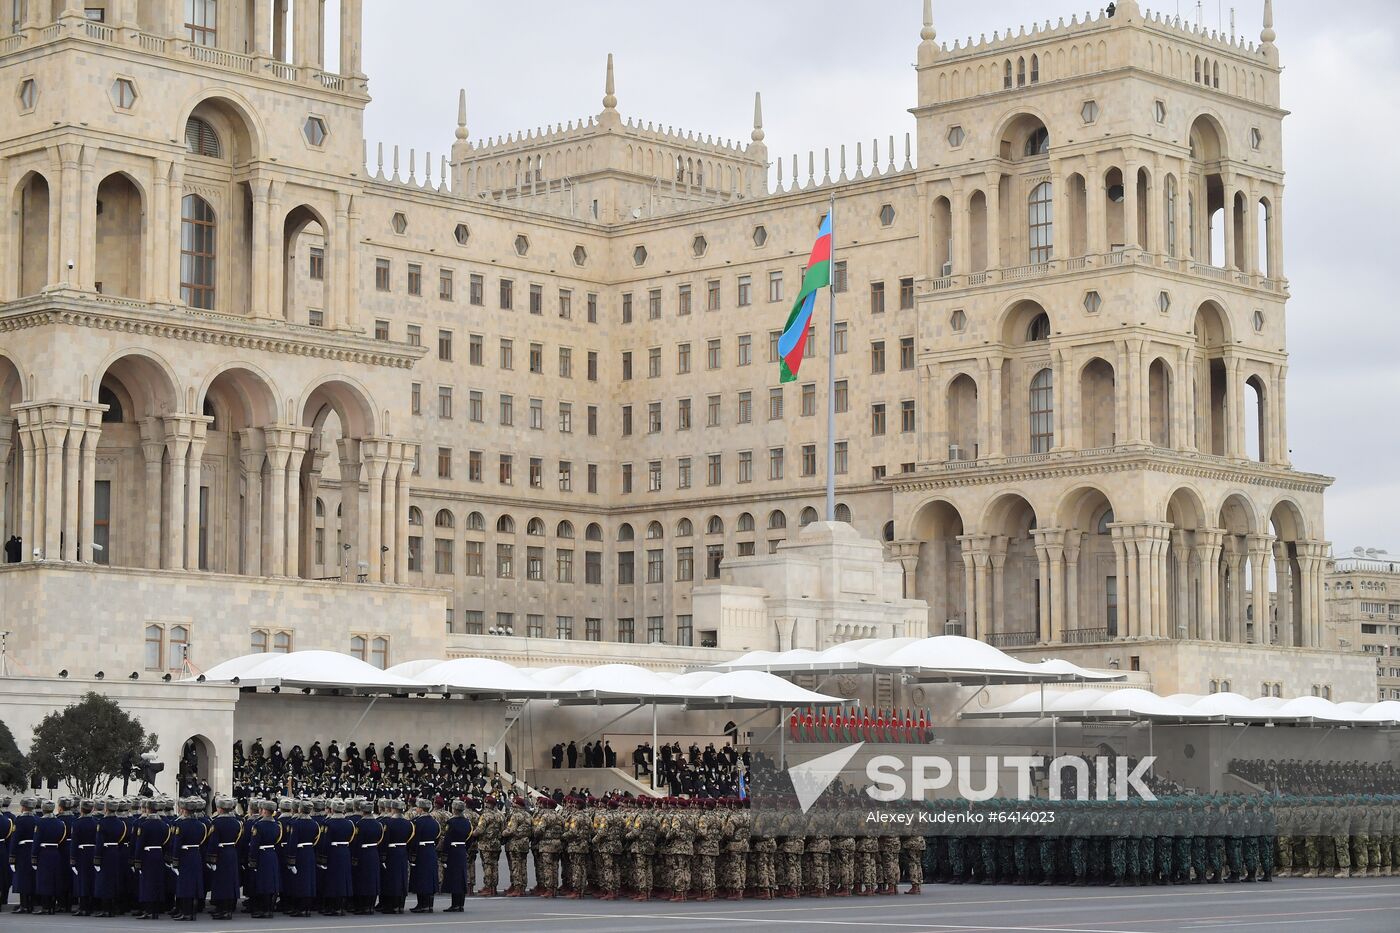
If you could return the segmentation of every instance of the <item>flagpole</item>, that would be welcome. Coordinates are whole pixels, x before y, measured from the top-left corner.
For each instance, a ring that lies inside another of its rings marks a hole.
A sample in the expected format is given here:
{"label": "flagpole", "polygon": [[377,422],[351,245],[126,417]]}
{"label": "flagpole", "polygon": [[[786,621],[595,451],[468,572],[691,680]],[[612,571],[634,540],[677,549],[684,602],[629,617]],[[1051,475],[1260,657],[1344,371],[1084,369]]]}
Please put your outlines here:
{"label": "flagpole", "polygon": [[830,251],[828,338],[827,417],[826,521],[835,522],[835,399],[834,395],[836,355],[835,346],[835,332],[837,275],[835,225],[835,214],[836,198],[834,188],[831,193],[828,218],[831,226]]}

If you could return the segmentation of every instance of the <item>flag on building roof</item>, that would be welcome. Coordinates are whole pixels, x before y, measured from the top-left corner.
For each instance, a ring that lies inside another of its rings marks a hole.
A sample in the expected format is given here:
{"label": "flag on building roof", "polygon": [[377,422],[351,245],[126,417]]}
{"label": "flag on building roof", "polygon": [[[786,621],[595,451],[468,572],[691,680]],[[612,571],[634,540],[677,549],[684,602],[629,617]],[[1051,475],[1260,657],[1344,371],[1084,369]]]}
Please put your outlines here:
{"label": "flag on building roof", "polygon": [[803,276],[800,290],[779,340],[778,349],[781,365],[781,383],[794,382],[804,356],[817,290],[830,285],[831,279],[832,229],[830,212],[823,220]]}

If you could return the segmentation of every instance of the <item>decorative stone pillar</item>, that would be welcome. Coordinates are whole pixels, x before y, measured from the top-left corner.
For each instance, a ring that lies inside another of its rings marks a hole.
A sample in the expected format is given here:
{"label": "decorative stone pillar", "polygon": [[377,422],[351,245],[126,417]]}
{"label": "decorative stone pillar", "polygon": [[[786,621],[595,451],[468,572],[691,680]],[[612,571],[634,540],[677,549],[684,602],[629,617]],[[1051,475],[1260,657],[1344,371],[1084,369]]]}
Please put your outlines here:
{"label": "decorative stone pillar", "polygon": [[202,459],[207,441],[207,431],[214,419],[206,416],[190,416],[189,421],[190,444],[187,462],[187,484],[185,521],[186,537],[184,565],[187,570],[195,571],[203,569],[200,562],[200,543],[202,468]]}
{"label": "decorative stone pillar", "polygon": [[1284,647],[1298,647],[1300,643],[1300,634],[1297,629],[1294,614],[1292,560],[1287,542],[1280,540],[1273,543],[1274,566],[1276,579],[1275,594],[1280,635],[1278,644]]}
{"label": "decorative stone pillar", "polygon": [[157,272],[166,279],[166,292],[172,304],[183,304],[181,285],[181,260],[183,227],[184,169],[183,162],[178,160],[171,163],[168,191],[168,209],[166,216],[168,225],[165,229],[166,257],[167,265]]}
{"label": "decorative stone pillar", "polygon": [[140,420],[141,442],[145,466],[144,501],[145,522],[144,539],[146,543],[145,566],[150,569],[159,569],[162,565],[162,544],[165,539],[163,528],[163,461],[165,450],[165,429],[160,417],[153,416]]}
{"label": "decorative stone pillar", "polygon": [[1116,589],[1115,598],[1117,610],[1116,633],[1106,633],[1106,637],[1125,638],[1129,636],[1129,621],[1131,617],[1131,604],[1127,597],[1129,591],[1127,563],[1127,546],[1121,526],[1112,523],[1108,526],[1115,555],[1115,583]]}
{"label": "decorative stone pillar", "polygon": [[253,217],[252,228],[251,313],[256,318],[271,318],[273,314],[270,298],[269,274],[273,259],[269,254],[270,219],[269,204],[270,181],[262,178],[254,178],[250,184]]}
{"label": "decorative stone pillar", "polygon": [[[98,151],[96,145],[85,145],[80,156],[80,184],[79,195],[80,215],[77,222],[79,242],[77,259],[78,263],[76,286],[81,289],[90,292],[95,291],[96,251],[97,184],[95,174]],[[80,8],[76,13],[81,19],[82,13]]]}
{"label": "decorative stone pillar", "polygon": [[0,541],[6,541],[13,534],[18,523],[12,516],[7,516],[7,504],[10,498],[11,456],[13,452],[13,440],[16,421],[12,418],[0,418]]}
{"label": "decorative stone pillar", "polygon": [[1199,637],[1199,629],[1193,630],[1192,620],[1191,583],[1191,550],[1187,544],[1186,531],[1174,527],[1170,532],[1170,570],[1174,572],[1173,610],[1169,615],[1168,638],[1188,638]]}
{"label": "decorative stone pillar", "polygon": [[[94,543],[96,524],[95,504],[96,476],[96,456],[101,434],[101,409],[89,408],[86,412],[86,422],[82,434],[81,459],[81,503],[82,529],[80,536],[81,547],[80,560],[84,563],[95,563]],[[3,490],[0,490],[0,503],[3,503]],[[106,562],[111,563],[109,556]]]}
{"label": "decorative stone pillar", "polygon": [[1222,639],[1223,631],[1220,614],[1220,599],[1218,591],[1220,556],[1224,532],[1219,529],[1203,528],[1194,532],[1196,556],[1200,570],[1200,591],[1197,612],[1199,638],[1216,642]]}
{"label": "decorative stone pillar", "polygon": [[970,237],[971,224],[970,219],[971,213],[970,194],[959,185],[955,185],[951,203],[951,223],[953,231],[954,275],[963,277],[964,284],[968,274],[972,271],[970,267],[971,259]]}
{"label": "decorative stone pillar", "polygon": [[287,571],[286,552],[288,516],[287,509],[287,465],[292,452],[292,445],[288,429],[282,426],[265,428],[266,452],[268,467],[268,491],[266,499],[265,545],[263,559],[264,574],[268,576],[285,576]]}
{"label": "decorative stone pillar", "polygon": [[368,528],[367,557],[369,565],[369,582],[378,583],[383,580],[383,511],[384,479],[387,466],[387,456],[383,449],[384,444],[379,439],[366,439],[361,442],[368,481]]}
{"label": "decorative stone pillar", "polygon": [[286,313],[286,303],[284,299],[284,286],[287,261],[284,237],[284,218],[280,205],[284,183],[274,179],[269,186],[268,207],[268,240],[265,254],[267,267],[267,291],[264,309],[266,317],[276,319],[284,318]]}
{"label": "decorative stone pillar", "polygon": [[41,518],[37,502],[43,485],[35,480],[38,467],[38,452],[42,447],[42,438],[35,425],[32,411],[16,408],[15,412],[20,425],[19,432],[21,447],[21,508],[20,535],[22,543],[21,562],[30,562],[35,548],[40,538],[36,524]]}
{"label": "decorative stone pillar", "polygon": [[1242,410],[1242,387],[1240,377],[1240,359],[1227,352],[1224,357],[1225,377],[1224,424],[1225,457],[1239,459],[1245,456],[1245,449]]}
{"label": "decorative stone pillar", "polygon": [[283,574],[289,577],[301,576],[300,561],[301,550],[300,535],[302,502],[301,497],[301,467],[309,442],[311,431],[306,428],[289,428],[286,433],[288,445],[285,486],[286,536],[284,555]]}
{"label": "decorative stone pillar", "polygon": [[[272,0],[252,0],[252,21],[251,25],[253,54],[258,57],[266,57],[270,55],[271,49],[271,6]],[[342,0],[342,21],[345,15],[345,10],[348,0]]]}
{"label": "decorative stone pillar", "polygon": [[190,423],[180,416],[167,416],[164,420],[166,453],[169,462],[168,483],[166,487],[166,505],[164,511],[164,526],[166,534],[164,568],[169,569],[184,569],[186,557],[185,538],[187,517],[185,496],[186,486],[187,461],[190,448]]}
{"label": "decorative stone pillar", "polygon": [[1051,606],[1052,596],[1050,546],[1050,539],[1052,532],[1048,529],[1036,529],[1031,532],[1033,538],[1038,567],[1037,632],[1037,642],[1043,644],[1048,643],[1051,639]]}
{"label": "decorative stone pillar", "polygon": [[985,634],[1003,633],[1008,630],[1010,623],[1006,610],[1005,565],[1007,557],[1008,538],[1002,535],[989,536],[988,545],[988,560],[990,565],[993,607],[990,618],[985,626]]}
{"label": "decorative stone pillar", "polygon": [[899,540],[889,544],[891,556],[899,562],[903,571],[902,581],[903,585],[902,593],[904,598],[909,599],[915,598],[920,542],[916,540]]}
{"label": "decorative stone pillar", "polygon": [[395,522],[396,529],[395,562],[395,582],[402,584],[408,583],[409,532],[408,515],[411,490],[411,476],[416,444],[404,443],[402,447],[398,463]]}
{"label": "decorative stone pillar", "polygon": [[1235,180],[1235,176],[1231,173],[1223,173],[1222,177],[1223,187],[1223,212],[1222,216],[1224,249],[1225,253],[1223,267],[1227,269],[1238,269],[1235,229],[1235,201],[1238,190]]}
{"label": "decorative stone pillar", "polygon": [[45,560],[52,561],[64,560],[66,553],[63,531],[64,487],[64,458],[69,426],[58,410],[61,406],[45,406],[41,411],[41,428],[45,453],[45,470],[41,478],[45,487],[44,500],[43,555]]}
{"label": "decorative stone pillar", "polygon": [[340,29],[340,73],[347,76],[362,76],[362,42],[361,38],[363,21],[362,0],[341,0]]}
{"label": "decorative stone pillar", "polygon": [[360,288],[360,271],[357,261],[358,228],[360,221],[360,198],[351,198],[345,237],[348,248],[345,260],[345,276],[344,280],[346,289],[345,303],[340,316],[347,330],[360,331],[358,308]]}
{"label": "decorative stone pillar", "polygon": [[[81,198],[81,166],[82,146],[76,143],[65,143],[58,146],[61,168],[59,200],[61,215],[59,219],[59,264],[50,270],[50,276],[57,276],[57,283],[69,288],[77,288],[79,271],[73,267],[80,260]],[[46,559],[56,559],[56,555],[46,553]]]}
{"label": "decorative stone pillar", "polygon": [[65,406],[66,438],[64,445],[63,517],[62,559],[69,562],[77,562],[79,558],[79,541],[88,537],[81,524],[79,510],[81,500],[80,473],[83,441],[86,430],[86,420],[80,408],[76,410]]}
{"label": "decorative stone pillar", "polygon": [[358,563],[363,553],[360,543],[361,524],[360,519],[360,479],[362,468],[360,440],[352,438],[342,438],[337,441],[340,471],[340,547],[341,553],[337,555],[342,577],[347,582],[355,582],[358,574]]}
{"label": "decorative stone pillar", "polygon": [[985,174],[986,222],[986,256],[988,269],[997,269],[1002,267],[1001,248],[1001,220],[1000,191],[999,187],[1001,176],[1001,172],[989,172]]}
{"label": "decorative stone pillar", "polygon": [[243,512],[241,528],[241,573],[250,576],[262,575],[264,542],[263,529],[263,467],[266,456],[262,429],[250,428],[238,433],[243,493]]}
{"label": "decorative stone pillar", "polygon": [[1076,530],[1066,530],[1064,534],[1065,585],[1063,589],[1065,594],[1064,605],[1065,610],[1061,627],[1057,633],[1057,640],[1063,642],[1073,625],[1075,631],[1084,628],[1079,609],[1079,562],[1083,533]]}
{"label": "decorative stone pillar", "polygon": [[1086,192],[1086,246],[1090,254],[1099,255],[1107,253],[1107,221],[1104,177],[1097,162],[1090,161],[1087,165],[1085,182]]}
{"label": "decorative stone pillar", "polygon": [[1269,563],[1272,556],[1274,538],[1270,535],[1249,535],[1247,539],[1248,555],[1251,565],[1251,588],[1256,644],[1267,645],[1272,643],[1270,598],[1269,587]]}
{"label": "decorative stone pillar", "polygon": [[1002,372],[1003,360],[1000,356],[992,355],[983,361],[985,378],[988,417],[983,422],[987,435],[985,457],[999,460],[1003,455],[1003,436],[1004,426],[1002,420]]}
{"label": "decorative stone pillar", "polygon": [[[146,293],[153,302],[172,303],[178,299],[178,292],[174,297],[169,292],[171,259],[169,253],[171,238],[168,234],[172,221],[169,214],[170,200],[169,192],[171,164],[170,160],[157,158],[154,162],[153,180],[154,184],[154,194],[151,200],[152,221],[142,234],[144,269],[142,280]],[[174,262],[178,263],[178,253]]]}

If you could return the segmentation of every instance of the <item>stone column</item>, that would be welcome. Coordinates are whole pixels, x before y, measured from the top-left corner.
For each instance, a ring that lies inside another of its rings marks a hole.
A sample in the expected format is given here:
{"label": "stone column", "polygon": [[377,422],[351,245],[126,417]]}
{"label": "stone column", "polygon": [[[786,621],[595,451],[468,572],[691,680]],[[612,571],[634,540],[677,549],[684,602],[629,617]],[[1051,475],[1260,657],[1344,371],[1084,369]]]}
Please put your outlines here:
{"label": "stone column", "polygon": [[340,73],[349,76],[358,76],[362,74],[361,53],[362,44],[361,39],[363,16],[361,6],[362,0],[341,0],[340,45]]}
{"label": "stone column", "polygon": [[988,408],[990,416],[984,423],[988,434],[986,457],[1000,459],[1003,455],[1003,437],[1004,427],[1002,415],[1002,369],[1003,359],[999,356],[993,355],[985,361],[985,370],[988,374],[987,383]]}
{"label": "stone column", "polygon": [[[260,57],[266,57],[270,55],[271,49],[271,0],[253,0],[252,7],[252,20],[251,24],[252,36],[251,46],[254,55]],[[344,15],[344,10],[347,0],[342,0],[342,18]]]}
{"label": "stone column", "polygon": [[265,459],[264,442],[261,429],[251,428],[239,433],[240,462],[244,497],[241,531],[241,574],[252,576],[262,575],[263,533],[263,464]]}
{"label": "stone column", "polygon": [[970,193],[959,186],[955,186],[951,203],[951,222],[953,234],[953,249],[954,275],[965,276],[971,273],[970,220]]}
{"label": "stone column", "polygon": [[383,561],[383,499],[384,477],[387,466],[387,461],[380,442],[365,440],[362,445],[368,481],[368,506],[369,510],[367,552],[369,567],[369,582],[378,583],[382,581]]}
{"label": "stone column", "polygon": [[1192,626],[1191,575],[1191,550],[1186,543],[1186,531],[1175,527],[1170,532],[1170,552],[1175,578],[1173,611],[1170,616],[1168,637],[1177,638],[1199,638],[1199,630]]}
{"label": "stone column", "polygon": [[1158,205],[1158,198],[1160,189],[1159,180],[1161,169],[1159,157],[1154,153],[1152,157],[1152,164],[1145,188],[1144,215],[1146,219],[1146,242],[1142,244],[1144,249],[1154,257],[1163,252],[1161,245],[1162,237],[1161,210]]}
{"label": "stone column", "polygon": [[1132,380],[1130,352],[1128,342],[1119,340],[1115,342],[1116,356],[1114,369],[1115,423],[1114,442],[1115,446],[1130,443],[1133,436],[1131,424],[1132,400]]}
{"label": "stone column", "polygon": [[266,253],[267,273],[267,293],[264,313],[268,318],[279,319],[286,317],[286,304],[284,298],[284,286],[286,266],[286,245],[284,241],[284,219],[280,206],[283,183],[275,180],[270,183],[268,202],[268,240]]}
{"label": "stone column", "polygon": [[350,195],[344,192],[337,192],[334,231],[327,231],[328,236],[333,237],[334,249],[327,251],[329,255],[329,267],[326,273],[328,281],[327,326],[337,329],[344,329],[347,318],[345,308],[349,286],[349,279],[353,274],[353,260],[355,245],[348,239]]}
{"label": "stone column", "polygon": [[920,542],[916,540],[901,540],[890,543],[891,555],[900,563],[902,570],[902,594],[905,599],[914,599],[917,589],[916,584]]}
{"label": "stone column", "polygon": [[292,452],[292,446],[288,431],[284,426],[265,429],[268,470],[268,488],[265,531],[264,572],[266,576],[285,576],[287,571],[286,555],[288,518],[287,489],[288,461]]}
{"label": "stone column", "polygon": [[[78,228],[77,233],[79,238],[77,279],[75,284],[83,291],[95,291],[96,259],[96,208],[97,204],[95,170],[97,147],[93,145],[83,146],[80,161],[80,187]],[[81,9],[77,15],[81,17]]]}
{"label": "stone column", "polygon": [[46,406],[43,412],[42,430],[45,453],[45,470],[42,478],[45,487],[44,500],[43,554],[46,561],[59,561],[65,558],[63,534],[64,480],[64,455],[69,425],[60,420],[54,406]]}
{"label": "stone column", "polygon": [[1126,439],[1128,443],[1144,443],[1148,434],[1143,425],[1144,382],[1143,375],[1143,342],[1139,339],[1129,339],[1127,343],[1127,369],[1121,377],[1126,384],[1124,394],[1128,410]]}
{"label": "stone column", "polygon": [[1139,165],[1130,152],[1125,152],[1125,160],[1123,170],[1124,203],[1123,207],[1124,237],[1123,241],[1126,249],[1133,250],[1140,248],[1137,191],[1137,177]]}
{"label": "stone column", "polygon": [[193,422],[186,417],[166,417],[165,422],[165,443],[170,466],[165,514],[166,542],[166,560],[164,566],[169,569],[186,569],[187,563],[186,535],[191,533],[188,524],[187,499],[186,495],[193,428]]}
{"label": "stone column", "polygon": [[[1157,634],[1153,601],[1155,596],[1153,567],[1154,551],[1150,528],[1139,525],[1133,528],[1129,555],[1130,571],[1134,576],[1134,594],[1137,613],[1137,636],[1144,638],[1154,638]],[[1136,564],[1133,563],[1133,550],[1136,550]]]}
{"label": "stone column", "polygon": [[187,462],[187,486],[185,519],[186,535],[185,568],[189,570],[200,570],[199,540],[200,534],[200,495],[202,479],[202,458],[207,441],[207,429],[214,419],[198,415],[189,419],[190,447]]}
{"label": "stone column", "polygon": [[1117,610],[1116,634],[1108,637],[1125,638],[1128,634],[1127,622],[1130,616],[1129,605],[1126,598],[1127,586],[1127,573],[1126,546],[1121,529],[1111,524],[1109,528],[1115,556],[1115,598]]}
{"label": "stone column", "polygon": [[976,615],[983,637],[988,634],[988,623],[992,618],[990,610],[989,575],[990,556],[985,541],[974,551],[975,583],[976,595]]}
{"label": "stone column", "polygon": [[1257,200],[1253,179],[1245,178],[1242,190],[1245,198],[1242,214],[1243,251],[1244,255],[1240,267],[1241,271],[1252,276],[1257,272],[1257,222],[1256,218]]}
{"label": "stone column", "polygon": [[[154,163],[153,180],[154,191],[149,209],[152,222],[148,224],[142,234],[144,269],[142,280],[144,289],[151,301],[165,303],[173,302],[178,299],[178,295],[172,297],[169,292],[170,280],[169,272],[172,261],[169,255],[171,240],[168,232],[172,223],[170,216],[169,175],[172,163],[165,159],[156,159]],[[174,223],[179,223],[177,214]],[[179,263],[177,254],[174,262]]]}
{"label": "stone column", "polygon": [[168,192],[169,206],[167,215],[168,223],[165,236],[167,264],[165,268],[157,272],[166,278],[166,291],[172,304],[181,304],[183,300],[181,289],[181,265],[183,214],[183,184],[184,168],[182,162],[176,161],[171,164]]}
{"label": "stone column", "polygon": [[975,614],[975,559],[973,555],[973,541],[971,536],[958,536],[964,567],[964,636],[971,638],[977,638],[977,622]]}
{"label": "stone column", "polygon": [[[58,145],[61,170],[59,197],[60,212],[59,219],[59,246],[58,265],[51,267],[50,275],[65,287],[76,288],[80,281],[78,269],[70,266],[80,261],[81,167],[82,146],[76,143]],[[57,559],[46,553],[46,559]]]}
{"label": "stone column", "polygon": [[1221,640],[1222,632],[1218,589],[1220,552],[1223,533],[1218,529],[1197,529],[1194,534],[1196,554],[1200,572],[1200,591],[1197,612],[1199,638],[1214,641]]}
{"label": "stone column", "polygon": [[288,430],[288,455],[286,467],[285,535],[284,572],[287,577],[299,577],[301,573],[300,563],[301,549],[300,535],[302,502],[301,497],[301,467],[309,443],[311,431],[305,428],[296,428]]}
{"label": "stone column", "polygon": [[11,236],[12,222],[12,211],[7,159],[0,157],[0,303],[14,300],[18,293],[18,270]]}
{"label": "stone column", "polygon": [[347,248],[344,261],[345,269],[345,303],[341,313],[341,319],[347,329],[354,331],[360,330],[358,308],[360,288],[360,272],[358,260],[358,229],[360,218],[360,198],[351,198],[345,237]]}
{"label": "stone column", "polygon": [[1231,641],[1243,645],[1247,640],[1245,601],[1245,566],[1248,559],[1247,536],[1239,535],[1232,535],[1227,538],[1229,553],[1229,563],[1231,580],[1230,597],[1230,617]]}
{"label": "stone column", "polygon": [[1073,232],[1069,208],[1069,200],[1062,160],[1053,160],[1051,164],[1051,181],[1052,259],[1067,259],[1072,253]]}
{"label": "stone column", "polygon": [[315,47],[316,29],[314,21],[313,4],[310,0],[293,0],[294,8],[293,63],[303,67],[313,66],[316,60]]}
{"label": "stone column", "polygon": [[[11,491],[11,485],[13,442],[15,427],[15,418],[0,418],[0,541],[7,541],[11,534],[17,534],[18,522],[14,516],[7,514],[7,506]],[[16,496],[16,506],[20,505]]]}
{"label": "stone column", "polygon": [[140,421],[145,470],[144,502],[145,506],[145,530],[144,539],[146,543],[145,566],[150,569],[159,569],[162,565],[162,543],[165,539],[162,528],[163,508],[163,459],[166,447],[164,426],[160,417],[153,416]]}
{"label": "stone column", "polygon": [[21,447],[20,532],[22,545],[21,562],[30,562],[39,537],[35,526],[38,518],[37,497],[42,485],[36,482],[36,453],[42,442],[33,423],[31,410],[15,409],[20,425],[19,432]]}
{"label": "stone column", "polygon": [[414,457],[413,451],[414,445],[405,443],[399,465],[397,481],[397,510],[395,518],[397,528],[396,561],[396,582],[403,584],[408,583],[408,560],[409,554],[408,539],[409,535],[408,514],[410,501],[412,465]]}
{"label": "stone column", "polygon": [[1247,539],[1248,555],[1251,565],[1251,590],[1256,640],[1258,644],[1267,645],[1272,643],[1270,600],[1269,585],[1269,564],[1272,554],[1274,539],[1272,535],[1249,535]]}
{"label": "stone column", "polygon": [[1287,435],[1287,415],[1286,396],[1287,366],[1282,364],[1277,367],[1274,388],[1275,403],[1273,407],[1275,423],[1277,458],[1276,463],[1280,466],[1287,468],[1291,467],[1291,453],[1288,446]]}
{"label": "stone column", "polygon": [[[329,452],[325,448],[317,447],[307,449],[304,460],[306,480],[303,492],[305,506],[304,519],[301,524],[301,542],[300,553],[304,576],[313,579],[326,576],[323,568],[320,572],[315,569],[318,565],[315,552],[316,508],[324,464]],[[328,511],[324,517],[325,527],[329,531],[332,516]],[[338,553],[328,556],[339,559]],[[327,563],[323,555],[322,566]],[[328,548],[334,543],[329,541]]]}
{"label": "stone column", "polygon": [[[88,409],[82,440],[81,457],[81,503],[82,529],[80,535],[81,547],[80,560],[85,563],[94,563],[95,508],[96,456],[101,434],[101,410]],[[4,496],[0,494],[0,504]],[[107,562],[111,562],[109,555]]]}
{"label": "stone column", "polygon": [[337,556],[343,579],[347,582],[355,581],[362,552],[360,545],[360,477],[362,469],[360,442],[352,438],[342,438],[337,441],[340,470],[341,517],[340,524],[341,552]]}
{"label": "stone column", "polygon": [[1052,588],[1051,581],[1049,531],[1045,529],[1035,529],[1032,533],[1038,568],[1037,631],[1037,642],[1043,644],[1050,642]]}
{"label": "stone column", "polygon": [[1061,530],[1050,533],[1047,551],[1049,559],[1050,601],[1050,621],[1048,642],[1061,643],[1064,639],[1064,632],[1067,627],[1065,585],[1065,532]]}
{"label": "stone column", "polygon": [[1010,623],[1006,611],[1005,586],[1005,566],[1007,555],[1008,538],[1001,535],[988,536],[988,561],[990,566],[993,606],[990,617],[984,625],[984,634],[1003,633],[1008,630]]}
{"label": "stone column", "polygon": [[1001,176],[1000,172],[988,172],[985,177],[985,189],[987,212],[986,237],[987,269],[997,269],[1002,267],[1001,248],[1001,212],[999,184]]}
{"label": "stone column", "polygon": [[1086,246],[1090,254],[1099,255],[1107,252],[1107,240],[1104,178],[1097,163],[1091,161],[1087,164],[1085,181],[1086,191]]}
{"label": "stone column", "polygon": [[269,271],[273,263],[269,251],[270,222],[269,201],[270,181],[255,177],[250,184],[253,205],[252,240],[251,254],[253,258],[251,285],[251,314],[257,318],[269,318],[273,316],[270,300]]}
{"label": "stone column", "polygon": [[1281,283],[1285,278],[1283,270],[1283,247],[1284,243],[1282,235],[1283,207],[1284,192],[1282,186],[1276,186],[1271,203],[1268,229],[1267,233],[1270,241],[1269,256],[1273,259],[1267,271],[1268,278]]}
{"label": "stone column", "polygon": [[77,562],[79,558],[79,537],[85,540],[87,535],[81,528],[79,509],[81,500],[80,475],[83,437],[86,431],[85,418],[82,412],[69,408],[64,412],[68,422],[66,426],[66,440],[64,444],[63,520],[62,559],[69,562]]}
{"label": "stone column", "polygon": [[1274,566],[1276,578],[1275,594],[1280,630],[1279,645],[1286,647],[1299,647],[1300,639],[1295,623],[1292,593],[1292,562],[1287,541],[1278,540],[1273,543]]}
{"label": "stone column", "polygon": [[1228,352],[1224,358],[1225,374],[1224,427],[1225,457],[1236,459],[1244,457],[1245,453],[1244,434],[1242,426],[1242,388],[1240,378],[1240,360]]}

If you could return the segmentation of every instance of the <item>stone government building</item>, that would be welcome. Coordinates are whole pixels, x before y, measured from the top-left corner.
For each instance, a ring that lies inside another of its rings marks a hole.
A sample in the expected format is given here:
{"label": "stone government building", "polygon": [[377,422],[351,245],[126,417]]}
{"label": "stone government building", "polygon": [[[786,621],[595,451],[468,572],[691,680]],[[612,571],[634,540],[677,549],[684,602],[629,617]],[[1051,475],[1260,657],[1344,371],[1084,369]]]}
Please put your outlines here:
{"label": "stone government building", "polygon": [[[1150,671],[1160,687],[1195,690],[1268,671],[1292,693],[1328,682],[1370,699],[1374,665],[1341,655],[1323,609],[1325,477],[1292,468],[1287,441],[1282,117],[1271,12],[1256,46],[1189,27],[1123,0],[1114,13],[966,43],[939,44],[928,7],[918,47],[916,135],[789,161],[769,154],[758,104],[746,144],[624,119],[609,59],[601,112],[561,126],[473,142],[463,95],[452,153],[442,164],[378,148],[366,170],[360,0],[342,0],[340,22],[327,22],[315,1],[21,0],[0,44],[0,206],[0,448],[3,538],[20,537],[19,561],[0,570],[8,656],[30,675],[93,668],[179,673],[251,651],[330,647],[378,664],[472,652],[533,661],[631,659],[678,667],[748,648],[791,647],[781,624],[734,642],[693,600],[723,589],[745,557],[769,555],[817,518],[823,495],[826,329],[818,327],[799,384],[777,385],[776,342],[830,194],[836,192],[838,514],[903,566],[903,597],[926,601],[928,634],[963,633],[1011,649]],[[815,627],[814,643],[923,629],[878,621]]]}

